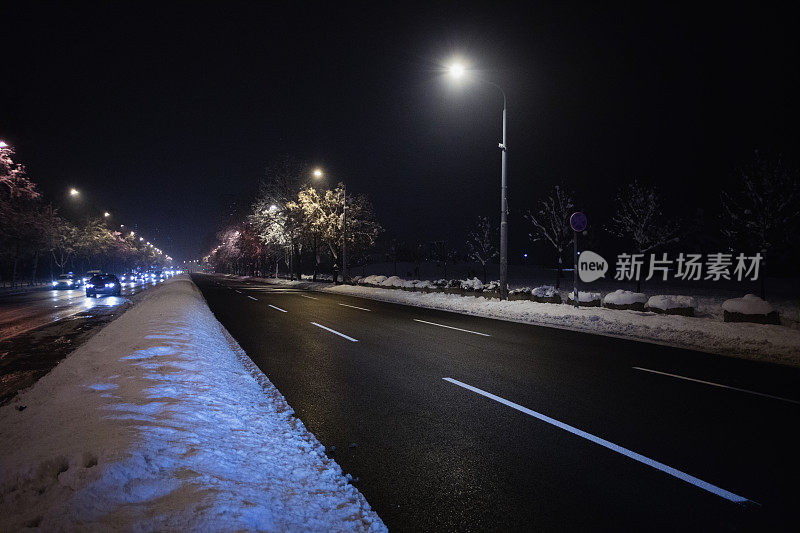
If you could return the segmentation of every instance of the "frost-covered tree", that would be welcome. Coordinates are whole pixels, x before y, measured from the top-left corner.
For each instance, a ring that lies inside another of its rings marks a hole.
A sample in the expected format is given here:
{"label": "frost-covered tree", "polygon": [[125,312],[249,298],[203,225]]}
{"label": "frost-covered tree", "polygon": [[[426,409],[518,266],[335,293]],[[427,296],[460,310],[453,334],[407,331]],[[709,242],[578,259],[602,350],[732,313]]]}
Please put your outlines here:
{"label": "frost-covered tree", "polygon": [[575,206],[572,193],[556,185],[539,203],[537,212],[528,211],[524,216],[531,225],[531,230],[528,237],[533,242],[543,241],[550,245],[556,252],[557,260],[557,270],[556,288],[560,287],[560,281],[563,275],[563,261],[564,253],[572,243],[574,238],[574,233],[569,225],[569,218],[574,211]]}
{"label": "frost-covered tree", "polygon": [[319,211],[315,217],[315,221],[321,229],[322,238],[334,262],[341,271],[342,261],[342,242],[346,237],[349,253],[352,258],[364,253],[375,244],[375,240],[382,230],[375,216],[372,204],[365,195],[347,195],[346,199],[347,213],[346,233],[343,224],[343,203],[345,199],[345,188],[340,182],[334,190],[327,190],[320,200]]}
{"label": "frost-covered tree", "polygon": [[483,282],[487,283],[488,279],[487,264],[498,255],[496,244],[499,239],[499,235],[496,228],[490,221],[488,217],[479,217],[472,230],[469,232],[466,244],[469,258],[481,264],[483,271]]}
{"label": "frost-covered tree", "polygon": [[25,166],[13,160],[14,151],[10,146],[6,145],[0,147],[0,255],[11,262],[11,284],[16,284],[19,277],[20,264],[24,257],[35,256],[38,261],[38,253],[41,242],[41,232],[37,225],[37,215],[40,208],[41,196],[34,182],[26,176]]}
{"label": "frost-covered tree", "polygon": [[[670,243],[677,242],[680,238],[680,225],[677,219],[665,217],[662,211],[661,199],[655,187],[643,184],[635,180],[620,189],[617,198],[617,211],[612,220],[611,232],[618,236],[632,241],[638,253],[650,253]],[[638,279],[636,289],[638,293],[641,289],[641,280]]]}

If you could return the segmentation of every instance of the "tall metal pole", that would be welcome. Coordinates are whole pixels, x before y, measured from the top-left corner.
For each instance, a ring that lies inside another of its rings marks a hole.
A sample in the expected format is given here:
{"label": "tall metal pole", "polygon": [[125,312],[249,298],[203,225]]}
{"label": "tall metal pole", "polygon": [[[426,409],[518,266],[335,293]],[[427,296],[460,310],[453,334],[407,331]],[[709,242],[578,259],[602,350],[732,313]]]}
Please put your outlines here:
{"label": "tall metal pole", "polygon": [[503,91],[503,105],[502,123],[503,127],[502,142],[499,146],[501,150],[501,156],[502,160],[501,167],[501,215],[500,236],[501,240],[500,245],[500,296],[502,300],[507,299],[508,291],[507,273],[508,263],[507,247],[508,235],[508,231],[507,214],[508,210],[507,199],[507,156],[506,131],[507,101],[505,93]]}
{"label": "tall metal pole", "polygon": [[347,229],[346,218],[346,186],[343,182],[343,190],[344,194],[343,205],[343,218],[342,241],[342,284],[346,283],[346,279],[348,278],[347,255],[346,250],[346,233]]}

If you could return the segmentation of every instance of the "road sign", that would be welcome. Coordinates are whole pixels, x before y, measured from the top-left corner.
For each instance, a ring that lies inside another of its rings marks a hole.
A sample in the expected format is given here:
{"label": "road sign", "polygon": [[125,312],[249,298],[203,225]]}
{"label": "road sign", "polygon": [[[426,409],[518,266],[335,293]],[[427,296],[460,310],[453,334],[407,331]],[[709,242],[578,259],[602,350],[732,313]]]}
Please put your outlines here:
{"label": "road sign", "polygon": [[570,220],[570,225],[574,232],[581,232],[585,230],[588,222],[585,214],[581,212],[576,212],[571,215]]}

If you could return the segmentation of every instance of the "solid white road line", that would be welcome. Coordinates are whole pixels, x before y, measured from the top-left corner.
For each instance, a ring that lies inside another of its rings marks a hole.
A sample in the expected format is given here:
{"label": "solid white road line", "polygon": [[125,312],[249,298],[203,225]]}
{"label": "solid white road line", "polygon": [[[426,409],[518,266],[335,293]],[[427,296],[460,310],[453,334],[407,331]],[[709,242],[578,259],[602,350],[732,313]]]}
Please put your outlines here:
{"label": "solid white road line", "polygon": [[369,309],[364,308],[346,304],[342,303],[339,303],[340,306],[343,306],[351,308],[360,310],[365,311],[371,312],[371,310]]}
{"label": "solid white road line", "polygon": [[320,328],[335,334],[353,342],[358,342],[358,340],[353,338],[334,330],[322,325],[315,322],[310,322],[314,325]]}
{"label": "solid white road line", "polygon": [[464,329],[456,327],[440,324],[418,319],[412,319],[415,321],[427,324],[441,327],[460,331],[474,334],[488,337],[492,335],[479,332]]}
{"label": "solid white road line", "polygon": [[564,423],[524,407],[520,405],[452,378],[443,378],[444,380],[496,401],[575,435],[581,437],[625,456],[646,465],[735,503],[744,504],[750,503],[760,505],[753,501],[733,493],[659,462]]}
{"label": "solid white road line", "polygon": [[286,313],[287,313],[287,311],[271,304],[268,304],[268,306],[281,312]]}
{"label": "solid white road line", "polygon": [[256,300],[257,302],[257,298],[253,297],[249,295],[247,295],[247,297],[253,300]]}
{"label": "solid white road line", "polygon": [[318,298],[302,294],[298,293],[300,296],[309,299],[314,299],[314,300],[318,299]]}
{"label": "solid white road line", "polygon": [[755,395],[787,402],[795,404],[800,404],[800,401],[758,392],[726,385],[702,380],[655,370],[639,367],[632,367],[634,369],[647,372],[672,377],[684,380],[708,385],[737,391]]}

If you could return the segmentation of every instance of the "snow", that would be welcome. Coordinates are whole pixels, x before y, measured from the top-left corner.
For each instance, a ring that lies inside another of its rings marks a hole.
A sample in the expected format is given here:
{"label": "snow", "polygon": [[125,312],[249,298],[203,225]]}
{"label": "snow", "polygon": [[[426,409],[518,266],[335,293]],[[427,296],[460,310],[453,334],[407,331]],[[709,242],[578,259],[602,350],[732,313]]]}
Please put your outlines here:
{"label": "snow", "polygon": [[722,305],[723,310],[732,313],[738,313],[748,315],[766,315],[775,311],[774,307],[764,300],[753,294],[748,294],[741,298],[725,300]]}
{"label": "snow", "polygon": [[543,298],[551,298],[558,294],[558,292],[553,285],[546,285],[535,288],[531,292],[532,296]]}
{"label": "snow", "polygon": [[638,293],[619,289],[605,295],[603,299],[603,304],[624,305],[631,305],[637,303],[643,303],[647,302],[648,298],[644,293]]}
{"label": "snow", "polygon": [[651,297],[647,300],[646,307],[664,310],[687,308],[696,308],[697,304],[694,298],[689,296],[673,295],[657,295]]}
{"label": "snow", "polygon": [[95,335],[36,384],[0,410],[0,531],[36,527],[46,530],[234,530],[385,531],[383,523],[314,436],[298,420],[280,393],[246,356],[211,313],[194,284],[180,277],[147,292],[137,305]]}
{"label": "snow", "polygon": [[436,293],[426,293],[357,286],[302,283],[270,279],[270,283],[293,285],[323,292],[349,295],[390,302],[498,319],[631,339],[756,360],[768,361],[800,366],[800,330],[784,326],[759,324],[727,323],[715,318],[678,316],[628,310],[618,310],[600,307],[576,307],[569,305],[557,305],[524,300],[513,301]]}
{"label": "snow", "polygon": [[383,282],[387,280],[387,276],[377,275],[371,275],[362,279],[361,282],[362,284],[373,285],[379,285],[383,283]]}
{"label": "snow", "polygon": [[[598,292],[592,292],[578,290],[578,302],[590,302],[597,301],[601,300],[601,294]],[[568,299],[574,301],[573,291],[568,292]]]}
{"label": "snow", "polygon": [[397,276],[392,276],[388,278],[379,283],[381,286],[396,287],[408,287],[412,286],[412,283],[401,278]]}
{"label": "snow", "polygon": [[474,278],[461,281],[461,288],[466,290],[479,291],[483,289],[484,285],[476,276]]}

